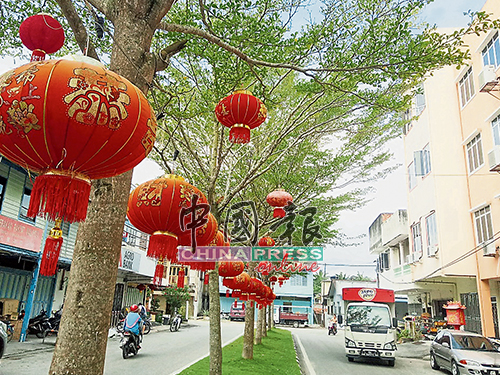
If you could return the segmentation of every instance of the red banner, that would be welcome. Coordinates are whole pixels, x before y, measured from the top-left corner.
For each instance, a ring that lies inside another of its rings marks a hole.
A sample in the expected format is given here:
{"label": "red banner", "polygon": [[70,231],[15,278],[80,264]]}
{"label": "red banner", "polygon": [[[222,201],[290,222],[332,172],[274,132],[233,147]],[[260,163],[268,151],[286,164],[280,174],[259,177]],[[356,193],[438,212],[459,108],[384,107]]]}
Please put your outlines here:
{"label": "red banner", "polygon": [[0,215],[0,243],[24,249],[36,252],[41,251],[41,244],[43,236],[43,230],[32,225],[26,224]]}
{"label": "red banner", "polygon": [[344,301],[377,302],[390,303],[394,303],[395,301],[394,291],[392,290],[376,288],[354,288],[342,288],[342,297]]}

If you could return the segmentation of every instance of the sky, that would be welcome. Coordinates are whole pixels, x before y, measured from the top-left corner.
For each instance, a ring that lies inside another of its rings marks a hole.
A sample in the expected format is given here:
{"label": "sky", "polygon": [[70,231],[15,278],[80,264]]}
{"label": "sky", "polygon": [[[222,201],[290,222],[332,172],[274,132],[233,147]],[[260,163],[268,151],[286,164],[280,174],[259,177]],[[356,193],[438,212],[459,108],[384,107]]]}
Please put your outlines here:
{"label": "sky", "polygon": [[[327,246],[324,252],[324,261],[326,268],[322,267],[330,276],[341,272],[354,276],[357,272],[375,278],[375,256],[369,253],[368,236],[368,228],[380,213],[391,212],[407,207],[405,168],[401,167],[384,179],[371,184],[375,191],[367,196],[371,201],[364,207],[354,212],[343,212],[336,228],[340,229],[349,237],[365,236],[364,238],[355,240],[360,245],[343,248],[335,248]],[[430,24],[435,24],[439,27],[463,27],[470,21],[469,17],[462,14],[469,10],[478,11],[484,4],[486,0],[437,0],[426,6],[421,16],[421,20]],[[139,184],[159,176],[164,173],[152,160],[146,159],[134,169],[133,184]],[[403,141],[400,137],[387,144],[388,149],[394,153],[394,158],[390,165],[404,165]],[[0,74],[23,62],[7,58],[0,60]],[[351,266],[338,266],[343,264]]]}

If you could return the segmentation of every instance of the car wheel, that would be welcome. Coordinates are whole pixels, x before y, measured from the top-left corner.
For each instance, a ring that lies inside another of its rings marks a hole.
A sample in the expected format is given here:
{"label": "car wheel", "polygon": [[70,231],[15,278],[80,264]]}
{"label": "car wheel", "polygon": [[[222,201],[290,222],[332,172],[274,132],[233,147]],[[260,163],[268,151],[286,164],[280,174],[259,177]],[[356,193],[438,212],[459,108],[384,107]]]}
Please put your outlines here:
{"label": "car wheel", "polygon": [[436,361],[435,355],[433,354],[431,354],[430,357],[430,362],[431,368],[435,370],[439,370],[440,368]]}
{"label": "car wheel", "polygon": [[451,362],[451,371],[452,375],[460,375],[459,369],[457,364],[453,359]]}
{"label": "car wheel", "polygon": [[395,365],[395,361],[394,359],[390,359],[389,361],[388,359],[388,366],[390,367],[394,367]]}

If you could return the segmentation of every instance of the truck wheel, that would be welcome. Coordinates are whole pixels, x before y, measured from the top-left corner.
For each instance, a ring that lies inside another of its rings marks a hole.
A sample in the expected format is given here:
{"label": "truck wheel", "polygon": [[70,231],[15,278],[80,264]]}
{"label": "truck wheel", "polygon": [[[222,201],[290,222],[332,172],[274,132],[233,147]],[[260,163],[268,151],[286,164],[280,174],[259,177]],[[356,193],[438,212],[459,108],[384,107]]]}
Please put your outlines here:
{"label": "truck wheel", "polygon": [[390,367],[394,367],[395,365],[395,360],[393,359],[389,360],[388,361],[388,366]]}
{"label": "truck wheel", "polygon": [[299,326],[299,322],[297,321],[296,321],[293,323],[293,327],[296,328],[300,327]]}
{"label": "truck wheel", "polygon": [[354,362],[354,358],[350,357],[348,357],[348,361],[350,362]]}

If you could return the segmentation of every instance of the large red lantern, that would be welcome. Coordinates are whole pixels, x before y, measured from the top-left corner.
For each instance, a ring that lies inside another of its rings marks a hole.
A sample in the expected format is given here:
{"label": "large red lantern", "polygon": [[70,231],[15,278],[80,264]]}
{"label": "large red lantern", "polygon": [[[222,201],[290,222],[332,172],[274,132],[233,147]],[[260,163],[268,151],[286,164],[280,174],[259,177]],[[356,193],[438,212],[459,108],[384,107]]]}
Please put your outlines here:
{"label": "large red lantern", "polygon": [[258,242],[258,246],[267,247],[271,247],[275,245],[275,241],[273,238],[266,236],[267,237],[262,237]]}
{"label": "large red lantern", "polygon": [[122,77],[108,70],[96,60],[88,58],[84,61],[94,61],[96,66],[86,62],[64,59],[33,62],[14,69],[0,76],[0,154],[26,169],[41,174],[35,179],[27,215],[31,217],[42,215],[52,220],[61,219],[67,222],[77,222],[85,220],[89,197],[91,180],[114,176],[130,170],[148,155],[152,148],[156,135],[156,120],[148,101],[139,89]]}
{"label": "large red lantern", "polygon": [[49,54],[57,52],[63,45],[65,40],[64,31],[60,23],[50,15],[41,13],[36,15],[31,16],[22,22],[19,31],[20,37],[22,42],[32,53],[31,61],[40,61],[45,59],[45,53]]}
{"label": "large red lantern", "polygon": [[230,142],[235,143],[248,143],[250,140],[250,130],[259,126],[264,122],[267,116],[267,109],[261,100],[252,95],[250,91],[246,90],[237,90],[232,94],[221,100],[215,108],[215,113],[218,120],[222,125],[230,128]]}
{"label": "large red lantern", "polygon": [[[167,175],[166,177],[153,180],[141,184],[131,193],[129,198],[127,215],[132,225],[141,231],[151,234],[147,255],[154,258],[165,257],[174,262],[177,257],[177,246],[191,246],[191,236],[182,231],[180,225],[181,209],[191,207],[191,199],[195,193],[198,197],[198,203],[207,204],[206,197],[195,187],[185,181],[182,177],[174,175]],[[197,235],[197,246],[207,246],[213,238],[203,237],[203,242]],[[183,217],[185,228],[192,218],[190,213]],[[209,218],[209,222],[214,223]],[[214,235],[217,230],[215,227]]]}
{"label": "large red lantern", "polygon": [[226,277],[224,278],[231,277],[235,277],[242,273],[244,270],[244,263],[241,261],[229,262],[231,261],[221,261],[219,264],[219,276]]}
{"label": "large red lantern", "polygon": [[274,208],[273,217],[275,218],[279,217],[280,218],[285,217],[286,213],[283,208],[293,201],[293,197],[287,192],[283,189],[278,189],[268,194],[266,198],[267,203],[271,206],[276,207]]}

